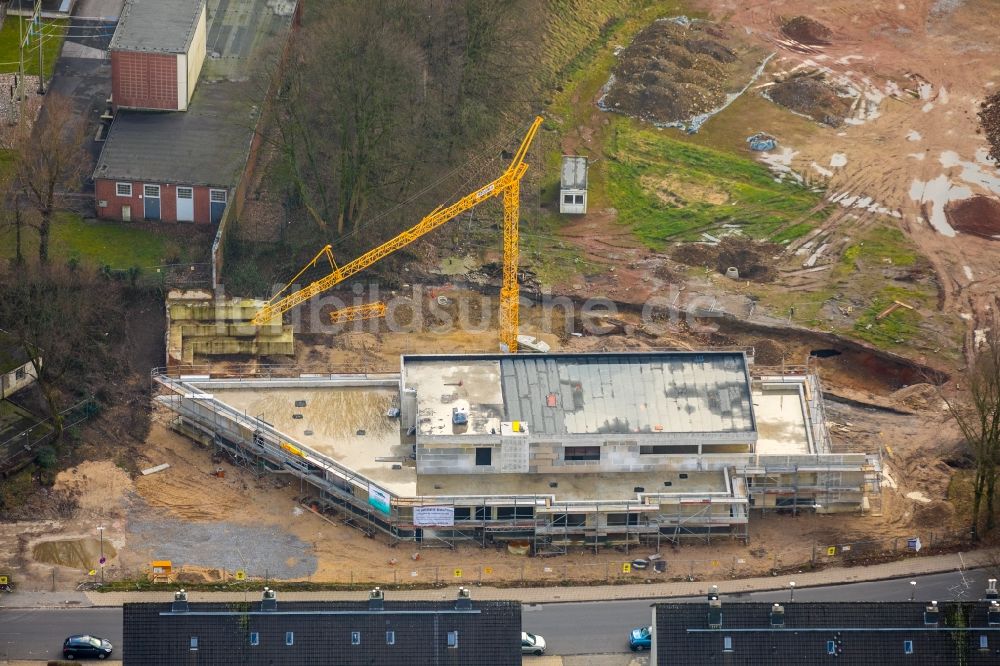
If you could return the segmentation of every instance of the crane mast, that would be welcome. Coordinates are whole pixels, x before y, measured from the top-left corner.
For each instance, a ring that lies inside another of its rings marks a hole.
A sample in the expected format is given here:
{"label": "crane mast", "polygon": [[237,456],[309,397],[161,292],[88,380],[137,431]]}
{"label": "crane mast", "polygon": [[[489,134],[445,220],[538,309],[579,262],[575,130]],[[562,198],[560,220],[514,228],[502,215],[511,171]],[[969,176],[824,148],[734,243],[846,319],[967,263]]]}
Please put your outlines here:
{"label": "crane mast", "polygon": [[[502,196],[504,209],[503,242],[504,253],[499,315],[500,341],[503,348],[511,352],[517,351],[519,285],[517,279],[519,236],[519,185],[528,167],[524,160],[542,121],[542,117],[536,117],[525,136],[507,169],[496,179],[448,206],[439,206],[412,227],[390,240],[341,266],[336,265],[330,245],[326,245],[291,281],[257,312],[252,321],[253,325],[264,325],[300,304],[346,280],[387,256],[417,240],[464,212],[494,197]],[[325,256],[332,268],[331,273],[288,295],[281,297],[305,271],[313,267]],[[384,304],[378,303],[335,311],[331,316],[335,322],[378,316],[386,310]]]}

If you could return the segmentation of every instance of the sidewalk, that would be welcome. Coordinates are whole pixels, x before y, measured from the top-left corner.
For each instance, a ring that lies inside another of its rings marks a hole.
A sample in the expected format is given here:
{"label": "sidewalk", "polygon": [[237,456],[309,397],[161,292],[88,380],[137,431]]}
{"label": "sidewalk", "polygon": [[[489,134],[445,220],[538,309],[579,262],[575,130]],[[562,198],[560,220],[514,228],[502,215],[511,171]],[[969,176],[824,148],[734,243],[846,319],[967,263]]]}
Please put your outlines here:
{"label": "sidewalk", "polygon": [[[518,600],[530,604],[641,599],[698,596],[706,594],[710,585],[717,585],[720,592],[726,594],[784,589],[794,580],[798,589],[923,575],[987,566],[990,562],[990,551],[982,550],[973,552],[909,558],[889,563],[865,567],[837,568],[778,576],[731,580],[592,586],[517,588],[472,587],[474,599]],[[158,592],[67,592],[63,593],[21,592],[0,596],[0,608],[66,607],[70,608],[119,606],[127,602],[170,602],[174,596],[172,591]],[[279,593],[279,599],[287,601],[335,601],[364,599],[364,591],[305,591]],[[454,584],[444,588],[389,591],[386,597],[392,600],[450,600],[454,598]],[[260,590],[251,587],[247,592],[189,592],[189,600],[225,602],[257,599]]]}

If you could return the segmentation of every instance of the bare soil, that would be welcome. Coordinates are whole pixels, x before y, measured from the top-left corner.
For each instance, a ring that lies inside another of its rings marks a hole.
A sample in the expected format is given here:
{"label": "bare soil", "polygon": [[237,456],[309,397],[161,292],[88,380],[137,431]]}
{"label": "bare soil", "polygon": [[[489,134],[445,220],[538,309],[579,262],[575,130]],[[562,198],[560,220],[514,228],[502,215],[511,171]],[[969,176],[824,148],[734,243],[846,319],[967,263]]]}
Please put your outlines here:
{"label": "bare soil", "polygon": [[806,16],[801,15],[793,17],[782,24],[780,31],[790,38],[807,45],[829,45],[832,32],[827,26]]}
{"label": "bare soil", "polygon": [[971,198],[949,203],[945,209],[950,224],[958,231],[994,240],[1000,239],[1000,199],[983,196],[976,196]]}
{"label": "bare soil", "polygon": [[841,126],[851,107],[851,102],[842,95],[837,89],[824,80],[822,76],[795,75],[778,82],[768,89],[768,95],[775,103],[801,114],[805,115],[822,124],[836,128]]}
{"label": "bare soil", "polygon": [[614,71],[615,79],[608,91],[604,103],[609,108],[640,118],[660,123],[682,121],[720,106],[724,102],[726,93],[736,90],[743,85],[742,76],[749,63],[753,62],[750,50],[739,40],[731,27],[704,21],[693,21],[687,26],[665,19],[656,21],[636,35],[633,41],[620,55],[620,59]]}

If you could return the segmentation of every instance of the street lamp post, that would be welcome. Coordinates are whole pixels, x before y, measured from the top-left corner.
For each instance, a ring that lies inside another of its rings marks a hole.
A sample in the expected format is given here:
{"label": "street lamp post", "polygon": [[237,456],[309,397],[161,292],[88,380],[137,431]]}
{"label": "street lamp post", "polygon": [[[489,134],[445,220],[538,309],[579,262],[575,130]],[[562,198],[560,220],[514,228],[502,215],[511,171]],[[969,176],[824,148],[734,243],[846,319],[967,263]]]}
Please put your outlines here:
{"label": "street lamp post", "polygon": [[103,540],[104,526],[100,525],[98,528],[100,535],[100,557],[99,561],[101,577],[101,584],[104,585],[104,570],[106,559],[104,555],[103,546]]}
{"label": "street lamp post", "polygon": [[915,580],[911,580],[910,583],[911,594],[910,595],[910,601],[914,601],[915,599],[915,591],[917,583]]}
{"label": "street lamp post", "polygon": [[790,602],[794,602],[794,593],[796,584],[793,580],[789,583],[790,591]]}

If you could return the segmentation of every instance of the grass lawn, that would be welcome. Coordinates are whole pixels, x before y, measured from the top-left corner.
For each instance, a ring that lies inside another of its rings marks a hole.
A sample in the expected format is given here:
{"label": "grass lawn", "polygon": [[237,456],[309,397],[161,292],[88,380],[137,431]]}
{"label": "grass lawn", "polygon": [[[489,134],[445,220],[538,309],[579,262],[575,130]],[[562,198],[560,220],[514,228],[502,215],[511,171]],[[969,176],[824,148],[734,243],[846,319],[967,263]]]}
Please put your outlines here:
{"label": "grass lawn", "polygon": [[702,232],[711,232],[725,225],[737,227],[751,237],[781,242],[802,236],[826,215],[822,193],[814,192],[792,182],[778,183],[767,168],[749,158],[697,145],[674,137],[670,130],[660,130],[623,117],[614,117],[612,135],[606,150],[609,160],[608,190],[610,202],[619,211],[619,221],[632,227],[639,238],[653,248],[660,249],[669,241],[698,239]]}
{"label": "grass lawn", "polygon": [[[183,262],[204,261],[194,250],[184,248],[170,238],[169,234],[136,224],[123,224],[118,222],[84,221],[78,216],[64,213],[59,215],[53,226],[50,250],[52,261],[67,261],[72,258],[86,264],[123,269],[135,266],[142,268],[158,266],[178,259]],[[15,253],[14,231],[5,227],[0,233],[0,257],[12,259]],[[30,259],[37,257],[37,233],[31,228],[23,232],[23,253]],[[191,243],[192,247],[202,245],[201,240]]]}
{"label": "grass lawn", "polygon": [[[19,23],[23,20],[16,16],[8,16],[0,30],[0,73],[12,73],[18,71],[19,59]],[[60,52],[68,24],[66,20],[42,21],[43,43],[43,56],[46,80],[51,79],[54,66]],[[38,61],[37,38],[32,36],[31,42],[24,49],[25,70],[28,75],[38,75]],[[23,26],[27,28],[27,20]]]}

